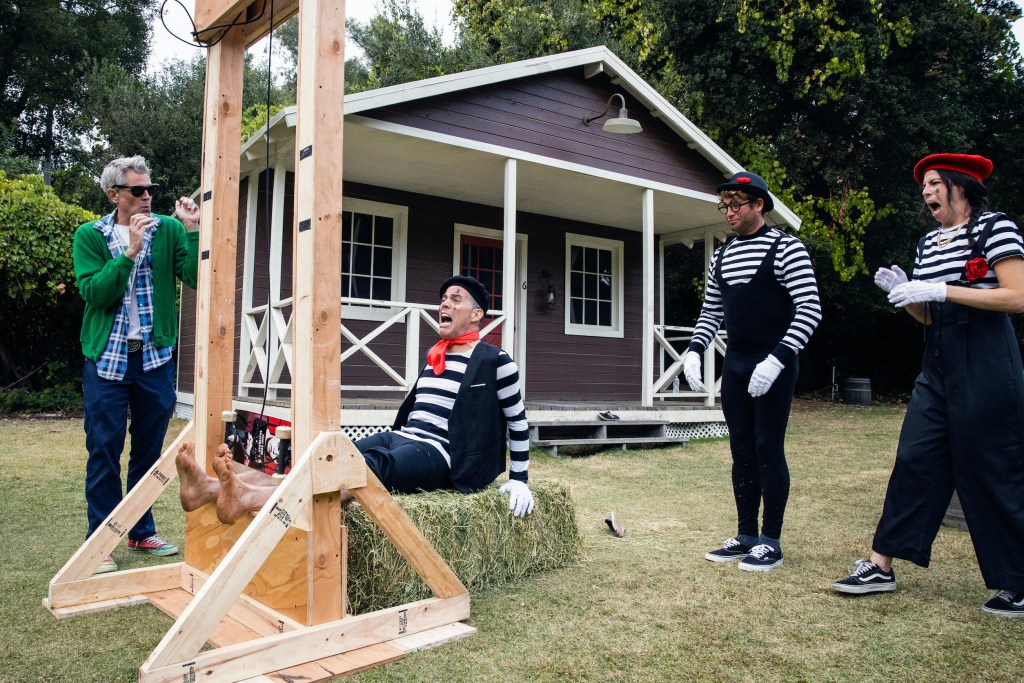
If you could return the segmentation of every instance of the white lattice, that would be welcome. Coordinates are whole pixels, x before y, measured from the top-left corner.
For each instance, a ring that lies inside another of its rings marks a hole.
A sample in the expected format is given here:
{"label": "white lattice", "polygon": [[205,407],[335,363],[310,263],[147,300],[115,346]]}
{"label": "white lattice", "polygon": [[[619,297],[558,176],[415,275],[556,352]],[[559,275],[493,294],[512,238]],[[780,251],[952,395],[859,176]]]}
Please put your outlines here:
{"label": "white lattice", "polygon": [[728,426],[723,422],[706,422],[704,423],[672,423],[666,426],[666,436],[673,437],[683,437],[689,440],[694,440],[704,438],[714,438],[728,436]]}
{"label": "white lattice", "polygon": [[379,425],[373,426],[344,426],[340,427],[340,431],[350,438],[353,442],[371,435],[386,431],[390,431],[390,426]]}

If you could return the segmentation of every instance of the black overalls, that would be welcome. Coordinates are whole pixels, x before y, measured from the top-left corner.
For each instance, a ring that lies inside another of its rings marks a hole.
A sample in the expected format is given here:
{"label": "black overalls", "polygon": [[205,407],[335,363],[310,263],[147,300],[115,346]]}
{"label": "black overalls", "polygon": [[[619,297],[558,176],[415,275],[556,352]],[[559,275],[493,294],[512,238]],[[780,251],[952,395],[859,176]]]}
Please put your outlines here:
{"label": "black overalls", "polygon": [[772,245],[751,280],[741,285],[729,285],[721,275],[721,266],[728,247],[724,247],[716,265],[715,277],[723,297],[724,325],[729,336],[721,383],[722,408],[729,431],[733,461],[732,478],[738,517],[738,533],[742,536],[758,537],[758,513],[762,499],[764,503],[763,536],[779,540],[789,491],[790,479],[784,451],[784,439],[798,371],[796,357],[785,367],[766,394],[756,398],[749,396],[748,387],[754,367],[766,358],[785,335],[793,319],[795,308],[789,292],[775,276],[774,265],[781,235]]}
{"label": "black overalls", "polygon": [[[1008,314],[976,309],[949,302],[928,304],[932,323],[928,328],[922,371],[917,379],[900,435],[896,460],[872,546],[876,552],[928,567],[932,546],[955,487],[959,496],[986,587],[995,590],[1024,591],[1024,373],[1018,345]],[[978,241],[970,258],[979,257],[985,237]]]}

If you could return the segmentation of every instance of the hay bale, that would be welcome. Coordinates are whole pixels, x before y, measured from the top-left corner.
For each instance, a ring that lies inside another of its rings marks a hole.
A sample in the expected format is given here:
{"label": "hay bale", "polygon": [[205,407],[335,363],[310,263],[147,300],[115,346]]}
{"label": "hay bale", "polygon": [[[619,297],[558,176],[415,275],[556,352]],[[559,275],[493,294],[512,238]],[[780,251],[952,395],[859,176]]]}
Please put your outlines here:
{"label": "hay bale", "polygon": [[[576,510],[567,485],[558,482],[544,481],[530,484],[536,502],[534,512],[525,518],[515,518],[508,509],[508,495],[499,493],[496,485],[469,495],[446,491],[395,496],[396,500],[473,595],[485,588],[501,586],[538,572],[564,567],[574,562],[582,554],[582,541],[576,521]],[[430,597],[431,592],[359,505],[354,502],[347,507],[348,540],[348,596],[351,613],[359,614]]]}

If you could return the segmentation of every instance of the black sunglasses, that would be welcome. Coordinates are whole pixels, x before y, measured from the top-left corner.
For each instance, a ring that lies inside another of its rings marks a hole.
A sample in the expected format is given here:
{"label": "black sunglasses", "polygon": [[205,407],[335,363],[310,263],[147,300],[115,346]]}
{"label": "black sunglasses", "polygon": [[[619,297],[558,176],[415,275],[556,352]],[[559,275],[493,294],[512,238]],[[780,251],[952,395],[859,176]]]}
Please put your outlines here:
{"label": "black sunglasses", "polygon": [[114,185],[113,187],[117,189],[129,189],[133,197],[140,197],[147,192],[148,192],[152,198],[159,187],[158,183],[149,185]]}

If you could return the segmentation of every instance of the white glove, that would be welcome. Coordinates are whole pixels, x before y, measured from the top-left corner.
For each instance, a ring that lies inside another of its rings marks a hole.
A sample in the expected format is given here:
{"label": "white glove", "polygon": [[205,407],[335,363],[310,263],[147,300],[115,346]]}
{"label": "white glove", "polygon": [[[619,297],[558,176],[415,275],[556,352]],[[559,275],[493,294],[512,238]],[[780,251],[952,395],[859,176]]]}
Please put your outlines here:
{"label": "white glove", "polygon": [[770,353],[763,362],[758,363],[755,367],[748,385],[748,393],[753,397],[758,397],[764,395],[769,389],[784,367],[782,363]]}
{"label": "white glove", "polygon": [[947,287],[945,283],[930,283],[916,280],[898,285],[889,293],[888,300],[898,307],[904,307],[909,304],[931,302],[942,302],[946,300]]}
{"label": "white glove", "polygon": [[509,492],[509,508],[516,517],[522,517],[532,512],[534,508],[534,498],[527,484],[521,481],[510,479],[498,489],[502,493]]}
{"label": "white glove", "polygon": [[684,376],[689,386],[692,391],[704,391],[705,387],[701,378],[701,358],[699,354],[693,351],[687,351],[683,357],[683,370]]}
{"label": "white glove", "polygon": [[892,291],[892,289],[898,285],[908,282],[908,277],[904,271],[897,265],[893,265],[891,269],[882,267],[877,270],[874,276],[874,281],[877,286],[887,293]]}

